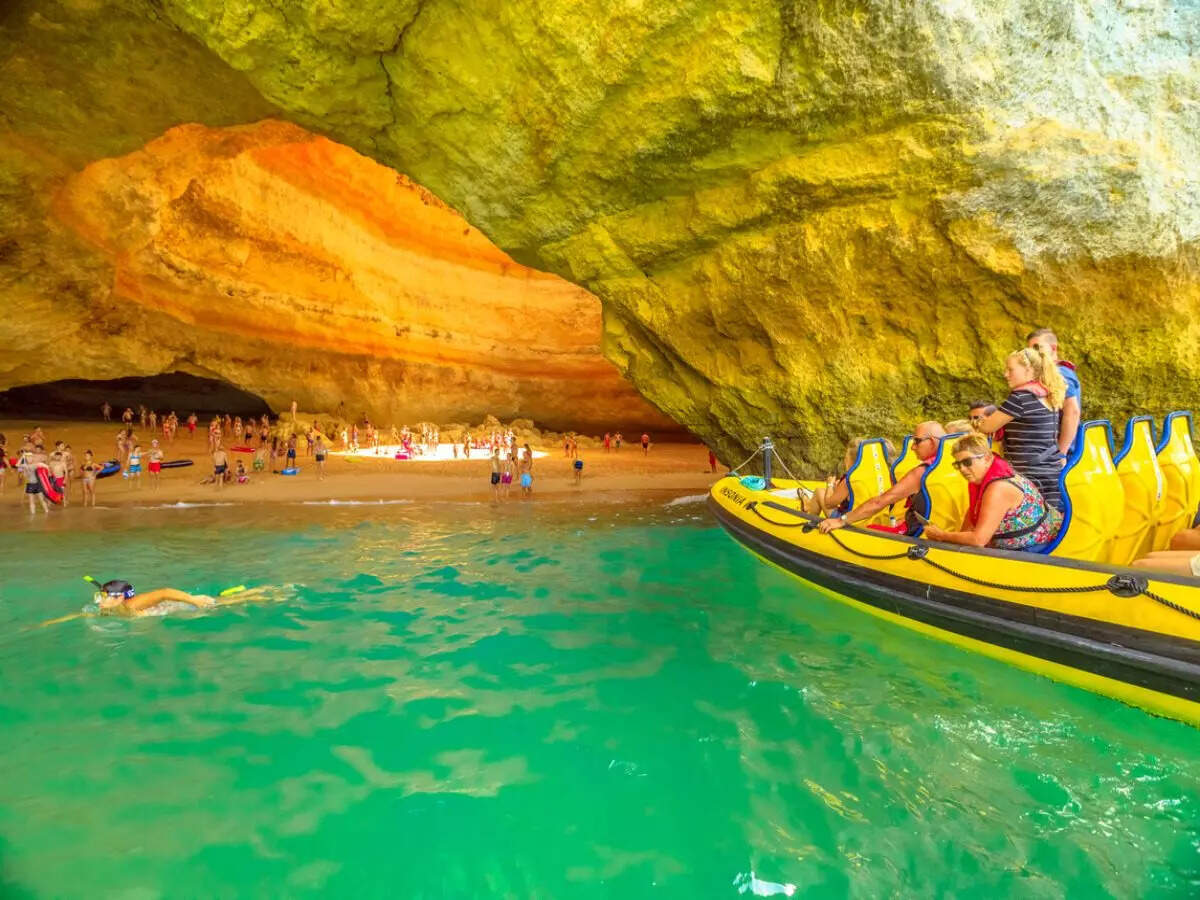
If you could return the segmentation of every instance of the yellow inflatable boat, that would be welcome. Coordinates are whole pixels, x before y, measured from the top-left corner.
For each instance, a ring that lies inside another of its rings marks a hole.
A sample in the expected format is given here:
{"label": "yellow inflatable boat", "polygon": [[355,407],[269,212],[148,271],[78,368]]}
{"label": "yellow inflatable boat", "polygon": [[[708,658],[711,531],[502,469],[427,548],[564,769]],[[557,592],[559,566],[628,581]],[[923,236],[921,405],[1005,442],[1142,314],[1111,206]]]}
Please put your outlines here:
{"label": "yellow inflatable boat", "polygon": [[[1130,568],[1129,561],[1166,546],[1176,531],[1189,526],[1200,502],[1200,466],[1192,442],[1190,413],[1170,413],[1159,435],[1149,416],[1129,421],[1120,451],[1114,454],[1109,422],[1085,422],[1081,441],[1063,471],[1064,523],[1055,542],[1039,553],[968,548],[849,525],[825,535],[816,530],[818,519],[804,511],[799,495],[810,483],[774,478],[779,463],[768,439],[761,449],[765,477],[730,473],[715,484],[708,499],[711,510],[730,535],[758,557],[866,612],[1060,681],[1109,696],[1157,714],[1200,725],[1200,580]],[[960,527],[967,502],[966,482],[951,466],[954,435],[944,439],[922,481],[932,523],[951,530]],[[881,493],[915,461],[906,446],[894,462],[887,458],[881,438],[865,442],[847,475],[853,504]]]}

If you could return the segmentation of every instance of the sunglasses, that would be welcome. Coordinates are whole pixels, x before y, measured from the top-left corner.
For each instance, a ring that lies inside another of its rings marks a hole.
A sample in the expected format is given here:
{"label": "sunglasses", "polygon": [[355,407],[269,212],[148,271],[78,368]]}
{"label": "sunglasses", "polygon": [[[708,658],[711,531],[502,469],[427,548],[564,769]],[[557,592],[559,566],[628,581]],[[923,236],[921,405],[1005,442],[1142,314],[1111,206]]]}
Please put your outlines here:
{"label": "sunglasses", "polygon": [[973,465],[975,460],[985,458],[981,455],[973,455],[963,459],[955,460],[952,465],[955,469],[963,470]]}
{"label": "sunglasses", "polygon": [[919,437],[915,435],[911,435],[911,444],[914,446],[918,445],[926,441],[934,440],[934,438],[928,436],[924,437]]}

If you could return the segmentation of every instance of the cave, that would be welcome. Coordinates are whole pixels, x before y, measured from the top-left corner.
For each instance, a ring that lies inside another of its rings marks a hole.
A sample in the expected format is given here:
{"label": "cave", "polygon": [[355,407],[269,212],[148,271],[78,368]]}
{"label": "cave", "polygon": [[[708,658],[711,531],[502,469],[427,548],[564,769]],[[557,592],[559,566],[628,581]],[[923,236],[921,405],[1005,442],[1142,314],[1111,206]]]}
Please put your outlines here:
{"label": "cave", "polygon": [[113,406],[112,419],[119,419],[124,408],[129,407],[137,411],[139,404],[162,413],[174,411],[182,418],[193,412],[200,416],[217,413],[246,416],[257,416],[274,413],[262,398],[224,381],[180,372],[147,376],[132,376],[106,380],[69,379],[16,387],[0,393],[0,414],[9,417],[24,417],[77,419],[98,417],[105,400]]}

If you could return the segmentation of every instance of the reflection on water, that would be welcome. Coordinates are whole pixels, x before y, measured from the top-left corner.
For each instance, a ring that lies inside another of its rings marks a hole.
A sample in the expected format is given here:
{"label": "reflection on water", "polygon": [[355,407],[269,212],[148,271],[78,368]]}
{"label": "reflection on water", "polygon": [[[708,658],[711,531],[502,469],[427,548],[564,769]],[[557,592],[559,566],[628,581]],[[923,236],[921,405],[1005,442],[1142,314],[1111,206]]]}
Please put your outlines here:
{"label": "reflection on water", "polygon": [[[700,505],[602,504],[582,518],[574,505],[395,505],[374,509],[300,506],[110,511],[76,532],[47,521],[9,537],[0,565],[0,657],[6,688],[0,700],[8,778],[0,782],[0,888],[39,896],[104,895],[260,895],[681,897],[972,893],[987,896],[1190,894],[1200,888],[1200,761],[1195,730],[965,654],[846,609],[750,559],[704,519]],[[82,574],[215,593],[232,584],[266,585],[263,596],[210,613],[141,620],[83,618],[43,628],[29,627],[83,607],[91,594]]]}

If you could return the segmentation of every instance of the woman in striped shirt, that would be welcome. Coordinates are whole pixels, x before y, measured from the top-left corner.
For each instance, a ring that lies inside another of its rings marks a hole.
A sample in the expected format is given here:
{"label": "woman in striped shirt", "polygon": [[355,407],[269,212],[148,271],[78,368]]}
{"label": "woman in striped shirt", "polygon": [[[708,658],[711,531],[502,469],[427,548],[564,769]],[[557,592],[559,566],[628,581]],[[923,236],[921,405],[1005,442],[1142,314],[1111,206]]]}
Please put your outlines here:
{"label": "woman in striped shirt", "polygon": [[1007,357],[1005,376],[1011,392],[998,409],[978,423],[978,430],[989,435],[1004,427],[1004,456],[1015,470],[1035,485],[1047,502],[1062,510],[1059,478],[1064,460],[1058,446],[1059,421],[1067,387],[1056,365],[1038,345],[1016,351]]}

